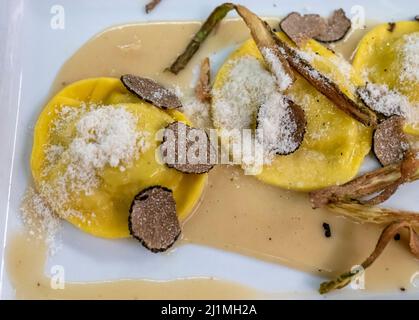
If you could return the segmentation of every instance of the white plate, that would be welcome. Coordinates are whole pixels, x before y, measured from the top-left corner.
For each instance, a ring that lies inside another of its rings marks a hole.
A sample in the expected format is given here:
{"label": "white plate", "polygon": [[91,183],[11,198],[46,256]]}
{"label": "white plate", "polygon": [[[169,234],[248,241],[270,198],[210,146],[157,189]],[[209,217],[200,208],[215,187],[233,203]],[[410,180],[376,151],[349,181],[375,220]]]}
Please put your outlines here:
{"label": "white plate", "polygon": [[[7,236],[21,226],[18,214],[20,201],[30,180],[29,157],[32,141],[32,130],[35,120],[47,98],[51,84],[63,63],[85,42],[95,34],[112,25],[141,21],[170,20],[203,20],[214,6],[223,1],[163,0],[156,10],[148,15],[144,15],[144,4],[148,1],[128,0],[1,0],[0,5],[0,72],[1,78],[0,93],[1,109],[0,126],[0,221],[1,262],[0,287],[1,298],[10,299],[14,297],[14,291],[4,270],[4,250]],[[292,298],[319,298],[316,289],[322,279],[278,265],[259,261],[232,253],[192,245],[182,246],[169,255],[156,255],[140,249],[137,243],[128,240],[110,241],[91,237],[66,224],[62,236],[64,248],[47,263],[46,272],[52,265],[59,264],[65,267],[67,281],[88,281],[126,278],[169,279],[191,277],[214,277],[240,283],[267,292],[280,294]],[[419,12],[419,5],[417,1],[360,1],[313,1],[274,0],[268,1],[247,0],[240,2],[262,16],[281,16],[291,11],[314,12],[326,15],[333,9],[343,7],[348,14],[355,4],[364,7],[367,19],[382,21],[409,19]],[[393,206],[419,211],[419,205],[412,201],[417,198],[419,183],[404,186],[391,202]],[[55,30],[50,27],[51,10],[54,5],[61,5],[65,11],[65,30]],[[346,289],[329,297],[340,298],[373,296],[363,292]],[[418,293],[394,293],[383,296],[389,298],[419,298]]]}

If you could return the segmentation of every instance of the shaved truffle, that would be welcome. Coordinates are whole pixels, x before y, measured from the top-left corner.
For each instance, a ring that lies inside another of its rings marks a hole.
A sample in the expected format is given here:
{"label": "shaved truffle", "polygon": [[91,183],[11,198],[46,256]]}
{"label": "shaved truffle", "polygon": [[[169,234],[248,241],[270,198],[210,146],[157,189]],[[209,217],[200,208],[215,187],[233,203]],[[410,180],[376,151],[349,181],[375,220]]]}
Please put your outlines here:
{"label": "shaved truffle", "polygon": [[174,92],[164,87],[158,83],[151,79],[141,77],[129,74],[121,76],[121,81],[128,90],[137,96],[141,99],[163,109],[173,109],[181,107],[182,105],[179,99]]}
{"label": "shaved truffle", "polygon": [[285,34],[299,46],[301,46],[309,39],[321,35],[326,32],[327,26],[326,22],[323,18],[316,14],[308,14],[303,16],[296,12],[292,12],[279,22],[280,27]]}
{"label": "shaved truffle", "polygon": [[297,142],[299,146],[302,144],[306,130],[307,124],[305,113],[301,106],[295,104],[292,100],[288,100],[290,111],[291,118],[294,120],[297,125],[296,131],[294,133],[294,138],[296,142]]}
{"label": "shaved truffle", "polygon": [[403,130],[404,118],[399,116],[393,116],[379,124],[377,128],[374,133],[374,142],[373,149],[376,156],[380,163],[384,166],[400,162],[403,158],[408,149],[408,145],[407,138]]}
{"label": "shaved truffle", "polygon": [[306,120],[304,110],[292,101],[279,94],[275,94],[261,105],[258,111],[257,118],[256,134],[259,142],[263,144],[264,150],[269,153],[280,155],[286,155],[295,152],[300,146],[304,137],[306,126]]}
{"label": "shaved truffle", "polygon": [[217,155],[211,143],[205,130],[191,127],[181,122],[174,122],[165,128],[162,146],[162,152],[163,160],[169,168],[173,168],[184,173],[190,173],[201,174],[209,172],[213,167],[212,156]]}
{"label": "shaved truffle", "polygon": [[153,252],[161,252],[166,250],[172,246],[179,236],[181,232],[180,226],[176,212],[176,204],[171,190],[160,186],[153,186],[142,191],[135,197],[131,206],[129,218],[129,229],[132,236],[140,241],[144,247]]}
{"label": "shaved truffle", "polygon": [[280,22],[280,27],[287,35],[291,39],[299,46],[302,46],[308,39],[312,38],[324,42],[332,42],[337,41],[343,38],[349,30],[351,26],[351,21],[347,18],[342,8],[334,11],[332,15],[326,20],[316,14],[301,15],[295,11],[291,13]]}
{"label": "shaved truffle", "polygon": [[376,112],[382,117],[386,118],[395,115],[402,116],[406,116],[410,107],[410,103],[406,96],[402,95],[398,91],[394,90],[390,90],[387,85],[383,85],[371,83],[368,82],[364,87],[358,87],[356,91],[359,97],[365,105]]}
{"label": "shaved truffle", "polygon": [[351,19],[347,18],[343,9],[339,9],[334,11],[330,17],[328,18],[325,32],[321,33],[313,38],[317,40],[323,42],[333,42],[341,40],[346,35],[349,30],[351,26]]}

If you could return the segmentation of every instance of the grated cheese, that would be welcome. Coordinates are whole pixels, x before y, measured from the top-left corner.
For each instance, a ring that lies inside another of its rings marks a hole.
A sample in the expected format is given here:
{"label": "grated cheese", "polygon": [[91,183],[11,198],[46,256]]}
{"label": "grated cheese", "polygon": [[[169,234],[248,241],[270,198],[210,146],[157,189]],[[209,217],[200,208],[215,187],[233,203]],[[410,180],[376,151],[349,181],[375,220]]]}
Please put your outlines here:
{"label": "grated cheese", "polygon": [[202,128],[211,128],[212,125],[209,112],[210,104],[206,102],[203,102],[196,98],[195,95],[191,95],[182,99],[182,106],[181,110],[192,122],[195,127]]}
{"label": "grated cheese", "polygon": [[[352,76],[353,68],[351,64],[339,53],[332,56],[329,60],[340,74],[343,78],[344,83],[345,87],[349,88],[351,92],[355,92],[355,87],[352,80],[351,81]],[[331,74],[331,78],[337,81],[337,77]]]}
{"label": "grated cheese", "polygon": [[264,58],[270,66],[271,70],[275,77],[277,81],[278,87],[280,91],[285,91],[292,84],[292,80],[291,78],[284,68],[280,60],[272,49],[268,48],[262,48],[261,52]]}
{"label": "grated cheese", "polygon": [[[298,56],[310,63],[313,62],[316,57],[316,54],[310,49],[302,50],[298,49],[294,49]],[[283,52],[285,52],[284,50]]]}
{"label": "grated cheese", "polygon": [[73,160],[81,162],[83,166],[91,166],[96,169],[101,169],[106,165],[113,167],[117,167],[121,164],[130,162],[138,155],[140,135],[136,128],[138,120],[130,113],[123,108],[117,108],[109,106],[103,106],[103,107],[89,111],[76,123],[76,136],[69,146],[69,152]]}
{"label": "grated cheese", "polygon": [[57,162],[57,161],[64,151],[65,150],[63,146],[60,144],[56,144],[58,145],[49,145],[45,146],[45,151],[46,159],[48,163],[53,163]]}
{"label": "grated cheese", "polygon": [[402,71],[400,75],[400,81],[410,81],[419,82],[419,32],[408,34],[403,37],[404,43],[402,47],[401,53],[402,67]]}
{"label": "grated cheese", "polygon": [[275,78],[263,66],[260,61],[251,56],[244,56],[229,63],[231,68],[224,84],[221,88],[213,90],[213,120],[216,127],[224,128],[227,130],[252,128],[251,127],[254,122],[256,112],[260,105],[264,103],[267,97],[277,90]]}
{"label": "grated cheese", "polygon": [[[328,70],[327,72],[323,72],[323,76],[330,79],[337,83],[341,83],[352,92],[356,89],[351,79],[352,77],[353,68],[351,64],[339,53],[334,54],[330,57],[325,57],[317,54],[311,49],[304,50],[294,49],[299,57],[305,60],[313,66],[315,66],[317,62],[326,66]],[[310,75],[318,79],[320,78],[320,73],[316,70],[310,71]],[[333,68],[327,67],[331,62]],[[310,70],[307,67],[306,70]]]}
{"label": "grated cheese", "polygon": [[[43,180],[38,187],[40,194],[49,205],[54,212],[59,212],[63,217],[74,216],[85,222],[87,217],[70,206],[71,199],[81,193],[91,195],[100,184],[101,180],[98,172],[106,166],[117,168],[122,171],[126,170],[140,154],[148,148],[146,141],[148,134],[137,130],[138,118],[133,114],[122,107],[116,106],[102,106],[92,105],[88,107],[84,105],[80,108],[64,106],[59,113],[59,117],[52,125],[52,130],[60,130],[61,135],[74,127],[74,132],[67,133],[69,141],[67,148],[59,144],[53,144],[45,146],[46,164],[43,170],[43,177],[49,178]],[[94,218],[94,212],[89,215]]]}
{"label": "grated cheese", "polygon": [[[277,153],[286,154],[292,152],[298,147],[298,143],[295,139],[294,135],[298,125],[293,118],[284,95],[279,92],[276,77],[266,70],[258,59],[250,56],[245,56],[231,62],[231,69],[221,88],[213,90],[213,120],[216,127],[223,128],[220,133],[223,145],[223,140],[233,146],[231,150],[234,159],[239,160],[244,169],[253,174],[259,172],[261,163],[270,164]],[[236,130],[252,129],[257,115],[258,129],[253,135],[249,132]],[[241,143],[243,147],[237,147],[235,143]]]}
{"label": "grated cheese", "polygon": [[380,113],[386,116],[398,115],[406,117],[409,113],[410,105],[409,101],[406,97],[395,90],[390,90],[387,85],[383,84],[384,85],[379,84],[367,83],[365,88],[358,90],[359,95],[366,105],[375,111]]}
{"label": "grated cheese", "polygon": [[298,143],[295,140],[294,135],[297,129],[297,124],[293,118],[292,118],[290,109],[288,108],[288,104],[283,95],[279,93],[273,93],[261,106],[258,113],[258,129],[256,133],[256,138],[263,146],[265,157],[264,162],[269,164],[272,160],[275,154],[287,154],[293,152],[298,147]]}
{"label": "grated cheese", "polygon": [[23,198],[20,210],[23,223],[28,232],[30,238],[40,241],[44,241],[48,248],[51,255],[55,254],[60,249],[60,244],[57,240],[57,235],[61,228],[60,219],[55,215],[53,211],[42,196],[32,188],[29,188],[26,192]]}

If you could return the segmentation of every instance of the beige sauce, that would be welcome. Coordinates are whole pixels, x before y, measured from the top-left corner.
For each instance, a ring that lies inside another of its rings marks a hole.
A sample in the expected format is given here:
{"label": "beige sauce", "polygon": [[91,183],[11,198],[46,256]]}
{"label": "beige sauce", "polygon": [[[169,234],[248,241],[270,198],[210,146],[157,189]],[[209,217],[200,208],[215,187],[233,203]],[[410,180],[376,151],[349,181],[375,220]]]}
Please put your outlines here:
{"label": "beige sauce", "polygon": [[[285,191],[262,183],[250,176],[244,176],[239,169],[228,167],[218,167],[210,173],[209,184],[201,203],[192,217],[185,223],[182,242],[196,243],[232,251],[329,277],[338,274],[363,261],[373,249],[381,231],[377,226],[356,224],[325,210],[312,210],[306,194]],[[202,58],[233,44],[238,44],[249,37],[248,29],[240,21],[225,21],[202,47],[185,70],[176,77],[163,71],[185,46],[200,24],[196,23],[168,23],[124,26],[111,29],[101,34],[86,44],[65,64],[57,77],[51,95],[62,87],[74,81],[90,77],[111,76],[118,77],[126,72],[153,78],[169,86],[176,85],[185,90],[190,88],[193,70]],[[23,240],[16,238],[9,242],[8,271],[16,290],[17,297],[80,298],[189,298],[225,298],[234,297],[249,298],[262,295],[233,284],[214,280],[197,279],[166,282],[138,281],[124,281],[93,284],[67,284],[65,291],[49,290],[49,280],[43,275],[44,251],[31,250]],[[408,290],[415,290],[410,284],[410,277],[419,270],[419,265],[406,249],[405,241],[393,241],[379,259],[366,273],[366,288],[370,290],[397,290],[402,287]],[[335,50],[349,58],[363,32],[358,30],[347,42],[334,46]],[[325,221],[330,224],[332,236],[326,239],[322,225]]]}
{"label": "beige sauce", "polygon": [[[218,167],[211,172],[208,187],[198,210],[184,226],[184,241],[202,244],[240,253],[268,261],[280,263],[312,273],[328,276],[337,275],[362,261],[372,252],[382,229],[374,225],[364,225],[352,222],[342,217],[337,216],[325,209],[312,210],[306,194],[282,190],[262,183],[251,176],[242,175],[240,170],[226,167]],[[419,270],[419,264],[407,250],[406,238],[405,241],[395,241],[389,245],[382,255],[366,273],[366,290],[384,290],[397,289],[401,287],[410,288],[409,282],[412,275]],[[329,223],[333,235],[329,238],[324,237],[323,222]]]}
{"label": "beige sauce", "polygon": [[51,279],[44,275],[46,247],[38,242],[30,241],[23,235],[15,235],[10,241],[8,248],[7,270],[16,291],[16,298],[21,299],[237,299],[243,297],[255,298],[261,296],[261,294],[239,285],[214,279],[204,279],[200,278],[168,281],[130,280],[125,280],[90,283],[65,283],[64,288],[60,289],[51,285]]}

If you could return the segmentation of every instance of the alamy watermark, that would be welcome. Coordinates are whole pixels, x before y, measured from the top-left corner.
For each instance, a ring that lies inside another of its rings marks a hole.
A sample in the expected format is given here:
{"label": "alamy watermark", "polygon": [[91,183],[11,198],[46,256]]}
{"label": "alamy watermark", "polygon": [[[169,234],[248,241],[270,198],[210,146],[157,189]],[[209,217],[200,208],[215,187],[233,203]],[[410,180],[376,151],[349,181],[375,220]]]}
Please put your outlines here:
{"label": "alamy watermark", "polygon": [[354,265],[351,269],[351,273],[354,274],[355,274],[351,280],[350,285],[350,287],[354,290],[364,290],[365,288],[365,269],[360,265]]}
{"label": "alamy watermark", "polygon": [[61,265],[55,265],[51,267],[50,274],[51,274],[50,285],[51,289],[56,290],[64,290],[65,288],[65,270],[63,266]]}
{"label": "alamy watermark", "polygon": [[65,28],[65,11],[63,6],[61,5],[55,4],[57,5],[53,5],[50,9],[50,12],[52,16],[50,20],[50,25],[51,29],[56,30],[64,30]]}

